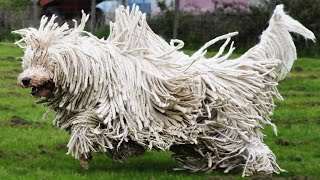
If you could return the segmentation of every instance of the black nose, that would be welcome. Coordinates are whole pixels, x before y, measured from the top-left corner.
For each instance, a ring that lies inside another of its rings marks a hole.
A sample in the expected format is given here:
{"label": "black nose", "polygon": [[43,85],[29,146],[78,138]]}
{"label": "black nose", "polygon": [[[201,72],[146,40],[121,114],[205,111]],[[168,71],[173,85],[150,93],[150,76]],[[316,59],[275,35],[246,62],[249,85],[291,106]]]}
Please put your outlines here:
{"label": "black nose", "polygon": [[22,79],[22,84],[27,87],[30,83],[31,80],[32,79],[27,77]]}

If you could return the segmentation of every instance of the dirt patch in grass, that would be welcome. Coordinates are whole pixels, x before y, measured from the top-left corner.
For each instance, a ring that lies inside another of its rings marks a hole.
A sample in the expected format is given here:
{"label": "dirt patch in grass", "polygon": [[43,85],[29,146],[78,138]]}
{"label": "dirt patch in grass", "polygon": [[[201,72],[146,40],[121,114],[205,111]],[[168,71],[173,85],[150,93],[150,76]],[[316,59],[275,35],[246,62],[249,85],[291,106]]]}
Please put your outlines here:
{"label": "dirt patch in grass", "polygon": [[301,86],[295,86],[297,87],[293,87],[292,89],[298,91],[305,91],[307,89],[305,87]]}
{"label": "dirt patch in grass", "polygon": [[18,153],[14,152],[16,153],[8,154],[8,156],[12,156],[16,158],[27,159],[33,159],[37,157],[36,155],[30,152],[26,152]]}
{"label": "dirt patch in grass", "polygon": [[307,102],[302,104],[305,104],[303,105],[312,106],[320,106],[320,102]]}
{"label": "dirt patch in grass", "polygon": [[317,79],[318,77],[318,76],[313,74],[308,76],[307,77],[307,78],[312,79]]}
{"label": "dirt patch in grass", "polygon": [[22,68],[20,69],[21,68],[17,69],[19,68],[13,68],[13,69],[2,71],[1,72],[1,73],[6,74],[17,74],[22,72]]}
{"label": "dirt patch in grass", "polygon": [[60,143],[57,145],[57,149],[60,150],[65,150],[67,147],[68,142],[62,142],[64,143]]}
{"label": "dirt patch in grass", "polygon": [[7,95],[10,96],[20,97],[24,97],[25,95],[21,93],[15,92],[8,92]]}
{"label": "dirt patch in grass", "polygon": [[0,158],[11,158],[28,159],[32,159],[37,158],[38,155],[41,155],[52,156],[50,157],[54,156],[54,153],[50,152],[47,148],[47,147],[41,144],[41,145],[38,146],[39,151],[25,152],[6,152],[2,150],[0,150]]}
{"label": "dirt patch in grass", "polygon": [[6,75],[2,77],[5,79],[8,79],[13,80],[17,78],[14,76],[13,76]]}
{"label": "dirt patch in grass", "polygon": [[8,56],[4,58],[3,59],[3,60],[12,61],[21,61],[21,57],[12,56]]}
{"label": "dirt patch in grass", "polygon": [[0,110],[9,111],[13,111],[13,108],[9,107],[11,106],[0,104]]}
{"label": "dirt patch in grass", "polygon": [[301,156],[299,155],[294,155],[289,158],[293,161],[301,162],[303,160]]}
{"label": "dirt patch in grass", "polygon": [[19,126],[28,125],[32,125],[33,123],[29,121],[23,119],[17,116],[13,116],[10,120],[6,121],[6,124],[12,126],[17,126],[21,125]]}
{"label": "dirt patch in grass", "polygon": [[310,102],[298,102],[287,104],[283,103],[279,103],[277,104],[278,108],[280,106],[292,106],[297,107],[295,106],[307,107],[311,107],[320,106],[320,102],[312,101],[308,101]]}
{"label": "dirt patch in grass", "polygon": [[39,146],[38,144],[39,153],[43,155],[48,155],[52,157],[52,156],[55,154],[51,152],[45,145],[41,144]]}
{"label": "dirt patch in grass", "polygon": [[310,102],[298,102],[287,104],[283,103],[279,103],[277,104],[278,108],[280,106],[293,106],[297,107],[295,106],[307,107],[311,107],[320,106],[320,102],[312,101],[308,101]]}
{"label": "dirt patch in grass", "polygon": [[251,177],[245,179],[256,180],[272,180],[272,178],[273,180],[272,175],[265,174],[261,173],[257,173]]}
{"label": "dirt patch in grass", "polygon": [[12,118],[8,120],[1,123],[1,125],[6,126],[16,127],[19,126],[39,127],[43,127],[43,125],[42,124],[38,122],[34,122],[26,120],[17,116],[12,116]]}
{"label": "dirt patch in grass", "polygon": [[36,158],[36,155],[34,153],[30,152],[18,152],[20,153],[16,152],[6,152],[2,150],[0,150],[0,158],[12,158],[12,157],[16,158],[29,159]]}
{"label": "dirt patch in grass", "polygon": [[296,180],[312,180],[314,179],[308,176],[300,175],[302,176],[295,176],[289,179]]}
{"label": "dirt patch in grass", "polygon": [[7,153],[5,151],[1,150],[0,151],[0,158],[3,158],[7,156]]}
{"label": "dirt patch in grass", "polygon": [[209,178],[205,178],[205,180],[234,180],[237,178],[225,177],[207,177]]}
{"label": "dirt patch in grass", "polygon": [[298,141],[296,142],[283,139],[279,138],[277,138],[275,142],[275,144],[282,146],[292,146],[301,145],[305,145],[311,143],[308,141]]}
{"label": "dirt patch in grass", "polygon": [[280,139],[276,139],[276,140],[275,144],[283,146],[288,146],[293,144],[293,143],[286,140]]}
{"label": "dirt patch in grass", "polygon": [[311,93],[309,93],[297,94],[293,93],[282,93],[282,96],[285,97],[313,97],[318,95]]}
{"label": "dirt patch in grass", "polygon": [[293,69],[293,70],[297,72],[301,72],[305,70],[301,67],[298,66]]}
{"label": "dirt patch in grass", "polygon": [[294,120],[286,119],[272,119],[272,122],[276,124],[286,124],[290,125],[299,124],[304,124],[309,123],[311,122],[307,119]]}

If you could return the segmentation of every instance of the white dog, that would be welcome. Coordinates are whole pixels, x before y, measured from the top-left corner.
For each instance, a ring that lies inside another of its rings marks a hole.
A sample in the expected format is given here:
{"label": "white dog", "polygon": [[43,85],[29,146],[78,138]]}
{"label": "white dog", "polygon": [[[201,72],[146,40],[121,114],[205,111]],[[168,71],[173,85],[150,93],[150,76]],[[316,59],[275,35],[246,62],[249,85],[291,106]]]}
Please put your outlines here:
{"label": "white dog", "polygon": [[[227,60],[233,49],[233,41],[227,55],[221,56],[231,37],[238,33],[230,33],[219,37],[209,42],[192,56],[176,51],[184,46],[182,41],[174,40],[169,45],[149,28],[144,15],[134,5],[131,12],[123,7],[116,9],[116,22],[111,24],[108,40],[99,39],[83,30],[88,17],[84,13],[80,25],[75,22],[75,28],[69,28],[67,24],[60,26],[55,22],[55,15],[48,21],[47,17],[42,17],[39,29],[30,28],[14,31],[24,37],[17,44],[22,47],[25,53],[23,60],[23,71],[17,80],[21,86],[32,88],[31,95],[41,97],[38,101],[56,112],[55,125],[70,132],[71,136],[68,146],[68,152],[80,160],[81,164],[87,168],[93,153],[99,151],[106,152],[113,160],[124,160],[128,157],[140,155],[152,148],[173,151],[176,159],[183,164],[182,168],[194,171],[205,171],[209,172],[221,167],[227,172],[237,166],[244,166],[243,175],[249,175],[256,171],[268,173],[278,173],[283,170],[277,165],[275,156],[262,141],[261,126],[267,124],[273,126],[276,134],[276,126],[270,122],[269,117],[274,109],[273,96],[282,99],[276,88],[278,81],[284,78],[296,58],[296,50],[290,32],[294,32],[314,40],[314,34],[298,22],[283,12],[283,5],[278,5],[275,10],[269,26],[261,36],[261,42],[239,58],[234,60]],[[207,48],[219,40],[227,40],[214,57],[208,59],[204,57]]]}

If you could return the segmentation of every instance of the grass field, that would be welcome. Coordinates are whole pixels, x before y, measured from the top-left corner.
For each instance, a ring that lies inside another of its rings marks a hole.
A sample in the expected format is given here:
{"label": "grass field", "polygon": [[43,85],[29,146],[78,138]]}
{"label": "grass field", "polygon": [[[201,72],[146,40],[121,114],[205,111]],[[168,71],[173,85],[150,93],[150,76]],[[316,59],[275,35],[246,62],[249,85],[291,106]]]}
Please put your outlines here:
{"label": "grass field", "polygon": [[[31,90],[20,88],[16,85],[16,79],[21,70],[19,57],[23,54],[20,49],[8,43],[0,43],[0,179],[194,179],[241,179],[241,169],[237,169],[229,174],[225,174],[221,172],[215,172],[210,174],[198,173],[177,172],[172,170],[176,165],[170,157],[170,153],[152,151],[141,157],[130,160],[124,163],[113,162],[104,155],[97,153],[92,160],[89,170],[83,170],[77,160],[66,154],[66,144],[68,140],[68,133],[52,126],[52,114],[46,119],[42,118],[46,108],[34,103],[34,99],[29,95]],[[320,59],[300,58],[296,62],[290,75],[280,83],[279,89],[285,100],[276,102],[277,108],[272,118],[278,128],[278,137],[273,134],[271,127],[266,127],[263,132],[267,135],[265,142],[277,156],[277,160],[281,167],[288,171],[279,175],[273,174],[272,179],[278,179],[320,179],[320,78]],[[247,179],[271,179],[272,176],[256,175]]]}

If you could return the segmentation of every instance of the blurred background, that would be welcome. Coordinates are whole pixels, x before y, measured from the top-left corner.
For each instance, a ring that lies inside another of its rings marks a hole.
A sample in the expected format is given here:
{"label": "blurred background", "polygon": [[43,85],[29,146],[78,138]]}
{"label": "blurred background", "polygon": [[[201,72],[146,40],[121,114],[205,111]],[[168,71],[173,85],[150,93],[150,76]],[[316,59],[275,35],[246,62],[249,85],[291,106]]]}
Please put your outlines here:
{"label": "blurred background", "polygon": [[[108,23],[114,20],[115,10],[120,4],[131,7],[134,3],[140,6],[141,11],[147,14],[147,19],[149,24],[153,30],[167,40],[174,38],[182,39],[188,49],[195,49],[213,38],[232,31],[239,31],[239,35],[235,38],[237,50],[240,53],[251,47],[259,41],[259,36],[263,30],[267,27],[269,18],[276,4],[284,4],[286,10],[289,14],[315,33],[317,38],[320,33],[320,0],[0,0],[0,41],[13,41],[18,38],[11,34],[11,30],[32,26],[37,27],[40,19],[42,15],[50,16],[54,14],[58,15],[58,21],[63,22],[79,19],[82,10],[91,15],[90,19],[87,26],[89,31],[100,37],[107,37],[109,33]],[[310,56],[319,56],[319,47],[312,42],[306,41],[302,37],[294,36],[299,51],[299,55]]]}

